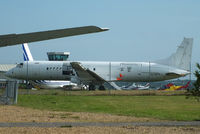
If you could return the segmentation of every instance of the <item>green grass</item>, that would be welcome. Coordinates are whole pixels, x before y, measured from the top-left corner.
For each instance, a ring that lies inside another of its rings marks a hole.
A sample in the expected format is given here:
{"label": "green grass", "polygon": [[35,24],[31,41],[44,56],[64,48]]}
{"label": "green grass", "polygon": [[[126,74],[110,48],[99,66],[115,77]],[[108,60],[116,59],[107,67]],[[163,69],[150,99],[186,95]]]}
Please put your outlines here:
{"label": "green grass", "polygon": [[18,104],[16,104],[20,106],[33,108],[35,109],[59,111],[80,112],[108,113],[111,114],[131,116],[142,117],[148,117],[160,119],[171,120],[183,120],[187,121],[192,120],[200,120],[200,103],[194,100],[190,99],[185,99],[185,96],[74,96],[52,95],[19,95]]}

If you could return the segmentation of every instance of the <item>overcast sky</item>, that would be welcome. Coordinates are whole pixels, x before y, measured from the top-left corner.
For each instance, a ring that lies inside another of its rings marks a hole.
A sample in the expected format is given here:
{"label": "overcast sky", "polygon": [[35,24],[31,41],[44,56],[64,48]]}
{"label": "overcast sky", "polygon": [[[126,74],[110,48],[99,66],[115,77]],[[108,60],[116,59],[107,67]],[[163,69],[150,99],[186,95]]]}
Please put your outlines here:
{"label": "overcast sky", "polygon": [[[47,60],[46,52],[53,51],[68,51],[71,53],[70,58],[72,60],[97,61],[151,61],[167,57],[176,51],[177,46],[180,44],[184,37],[194,37],[194,42],[192,60],[193,65],[197,62],[199,62],[200,56],[199,52],[200,48],[200,0],[153,0],[149,1],[145,0],[101,0],[97,1],[91,0],[31,0],[0,0],[0,34],[23,33],[57,29],[93,25],[109,28],[111,29],[106,32],[70,37],[46,41],[31,43],[29,45],[33,56],[35,60]],[[14,63],[23,61],[21,45],[0,48],[0,63]]]}

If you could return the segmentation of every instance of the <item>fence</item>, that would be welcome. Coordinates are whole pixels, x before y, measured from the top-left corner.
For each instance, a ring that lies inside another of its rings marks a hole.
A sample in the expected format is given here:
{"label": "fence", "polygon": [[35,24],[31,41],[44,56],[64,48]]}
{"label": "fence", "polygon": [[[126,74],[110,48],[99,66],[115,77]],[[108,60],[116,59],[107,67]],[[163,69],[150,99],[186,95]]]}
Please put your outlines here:
{"label": "fence", "polygon": [[17,103],[18,91],[18,81],[14,80],[9,80],[4,83],[6,83],[6,87],[4,91],[2,88],[0,99],[0,104],[4,104],[9,105],[15,104]]}

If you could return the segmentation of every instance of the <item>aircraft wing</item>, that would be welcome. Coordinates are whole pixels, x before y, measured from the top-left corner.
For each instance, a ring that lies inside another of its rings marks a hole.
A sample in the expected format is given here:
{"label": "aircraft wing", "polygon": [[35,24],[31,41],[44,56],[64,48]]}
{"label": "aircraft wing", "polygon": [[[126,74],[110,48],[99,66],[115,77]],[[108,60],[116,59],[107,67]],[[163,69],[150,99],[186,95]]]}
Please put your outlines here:
{"label": "aircraft wing", "polygon": [[105,80],[95,73],[91,71],[90,70],[85,68],[81,66],[79,62],[71,62],[70,64],[72,65],[73,69],[75,69],[76,72],[81,81],[90,82],[98,83],[102,83],[106,81]]}
{"label": "aircraft wing", "polygon": [[37,32],[29,33],[20,34],[16,34],[0,35],[0,47],[8,46],[25,43],[40,41],[46,40],[59,38],[71,36],[86,34],[92,33],[99,32],[107,31],[109,29],[105,28],[101,28],[94,26],[83,26],[85,27],[80,27],[70,28],[54,30],[46,31]]}

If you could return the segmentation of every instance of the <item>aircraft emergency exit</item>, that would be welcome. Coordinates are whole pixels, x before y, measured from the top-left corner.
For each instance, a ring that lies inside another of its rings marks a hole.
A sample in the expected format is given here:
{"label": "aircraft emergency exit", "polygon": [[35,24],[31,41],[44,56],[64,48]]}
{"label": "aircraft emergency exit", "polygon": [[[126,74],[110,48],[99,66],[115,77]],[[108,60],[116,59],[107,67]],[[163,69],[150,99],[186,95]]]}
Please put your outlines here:
{"label": "aircraft emergency exit", "polygon": [[190,66],[192,50],[193,40],[192,38],[184,38],[181,44],[178,48],[177,51],[168,58],[163,60],[159,60],[154,62],[101,62],[97,61],[93,62],[85,61],[79,61],[75,62],[71,61],[28,61],[19,64],[14,68],[10,70],[5,74],[10,77],[19,79],[40,80],[69,80],[75,75],[77,75],[83,84],[90,85],[88,89],[95,89],[94,85],[100,85],[99,89],[103,88],[103,83],[107,82],[113,85],[115,81],[134,82],[148,82],[168,80],[185,76],[190,73]]}

